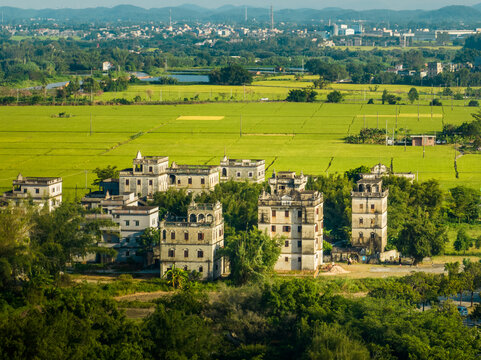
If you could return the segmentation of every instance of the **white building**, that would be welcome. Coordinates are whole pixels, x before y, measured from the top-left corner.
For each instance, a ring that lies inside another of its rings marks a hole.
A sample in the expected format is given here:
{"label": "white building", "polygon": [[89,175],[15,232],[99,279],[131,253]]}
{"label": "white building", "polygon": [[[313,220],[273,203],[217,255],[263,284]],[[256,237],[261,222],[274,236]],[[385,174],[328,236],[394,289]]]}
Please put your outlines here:
{"label": "white building", "polygon": [[238,181],[246,181],[253,183],[263,183],[265,179],[265,160],[244,160],[230,159],[225,156],[220,162],[221,174],[220,180],[224,182],[229,180]]}
{"label": "white building", "polygon": [[132,192],[139,195],[141,197],[152,197],[155,192],[159,192],[166,191],[168,187],[167,180],[168,157],[160,156],[143,156],[139,150],[136,157],[133,161],[133,168],[124,170],[119,173],[119,180],[120,194],[130,193]]}
{"label": "white building", "polygon": [[4,193],[3,195],[3,199],[14,206],[19,206],[23,203],[27,203],[29,202],[40,207],[40,208],[47,207],[49,212],[53,210],[61,204],[62,200],[62,178],[48,177],[23,177],[20,173],[14,181],[12,190]]}

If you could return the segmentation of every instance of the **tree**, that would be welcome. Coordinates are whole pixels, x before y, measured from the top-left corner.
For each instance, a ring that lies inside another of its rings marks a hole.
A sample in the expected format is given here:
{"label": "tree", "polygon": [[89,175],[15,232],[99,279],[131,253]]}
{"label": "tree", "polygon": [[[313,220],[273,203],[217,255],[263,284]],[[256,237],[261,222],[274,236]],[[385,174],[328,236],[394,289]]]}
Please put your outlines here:
{"label": "tree", "polygon": [[316,323],[315,326],[312,337],[312,341],[308,348],[306,358],[313,360],[329,360],[333,359],[354,360],[372,359],[366,346],[359,341],[353,338],[347,334],[343,327],[337,324]]}
{"label": "tree", "polygon": [[479,191],[468,187],[462,186],[458,186],[449,190],[451,196],[449,200],[448,214],[452,218],[457,219],[459,223],[463,222],[470,223],[477,221],[479,217],[480,207],[481,202],[480,195]]}
{"label": "tree", "polygon": [[460,251],[464,251],[464,255],[468,249],[472,246],[472,240],[469,236],[464,228],[462,228],[458,230],[458,231],[456,239],[453,245],[455,250],[459,252]]}
{"label": "tree", "polygon": [[96,246],[95,245],[100,235],[99,226],[103,224],[101,221],[96,221],[86,222],[84,218],[85,210],[78,204],[63,202],[60,206],[51,213],[43,212],[33,215],[33,228],[31,232],[31,243],[36,255],[36,260],[35,264],[38,270],[49,274],[53,276],[58,276],[60,271],[64,271],[67,265],[71,263],[77,257],[83,257],[90,253],[95,253]]}
{"label": "tree", "polygon": [[327,95],[327,102],[332,103],[338,103],[342,101],[343,99],[343,94],[339,91],[336,90],[331,92]]}
{"label": "tree", "polygon": [[113,166],[109,165],[107,167],[103,168],[96,168],[92,171],[97,175],[97,178],[94,180],[93,185],[97,186],[103,181],[110,178],[114,179],[118,179],[119,177],[119,170],[117,170],[117,166]]}
{"label": "tree", "polygon": [[0,209],[0,288],[3,291],[12,288],[15,282],[22,278],[30,272],[33,259],[33,255],[31,250],[29,237],[32,225],[31,220],[31,210],[27,208],[12,208],[9,207]]}
{"label": "tree", "polygon": [[398,238],[395,244],[400,252],[405,256],[413,257],[415,265],[423,259],[423,258],[438,255],[443,251],[447,238],[445,226],[432,221],[429,214],[419,207],[403,226]]}
{"label": "tree", "polygon": [[209,75],[210,83],[214,84],[231,85],[243,85],[252,83],[253,78],[250,72],[242,67],[242,66],[237,64],[233,64],[222,68],[213,70]]}
{"label": "tree", "polygon": [[142,233],[137,240],[137,244],[141,247],[138,253],[143,256],[147,259],[149,255],[154,253],[154,248],[159,245],[160,241],[160,230],[156,228],[146,228]]}
{"label": "tree", "polygon": [[314,88],[323,89],[329,84],[329,81],[325,80],[322,76],[319,76],[319,79],[315,79],[313,82]]}
{"label": "tree", "polygon": [[189,275],[187,271],[181,269],[176,267],[175,264],[164,274],[164,278],[166,278],[169,284],[170,285],[175,289],[181,289],[185,286],[189,279]]}
{"label": "tree", "polygon": [[286,101],[291,102],[313,102],[318,93],[315,91],[311,89],[291,89],[288,94]]}
{"label": "tree", "polygon": [[227,237],[225,248],[220,250],[220,254],[228,257],[230,261],[231,277],[236,284],[243,284],[251,280],[256,280],[261,278],[268,273],[272,271],[274,266],[278,259],[281,251],[281,239],[277,237],[273,238],[255,228],[249,231],[244,231]]}
{"label": "tree", "polygon": [[178,189],[169,188],[166,192],[156,192],[153,196],[153,200],[149,202],[149,205],[159,207],[159,218],[162,219],[169,215],[174,217],[177,216],[177,217],[186,216],[188,207],[191,202],[192,202],[193,198],[191,193],[187,193],[185,189],[176,190]]}
{"label": "tree", "polygon": [[208,324],[203,318],[195,314],[189,314],[184,311],[166,308],[163,304],[159,304],[154,312],[146,321],[144,325],[144,331],[147,339],[144,351],[154,359],[162,360],[167,359],[177,360],[188,359],[208,360],[213,358],[215,347],[214,347],[216,338]]}
{"label": "tree", "polygon": [[411,103],[411,105],[415,101],[419,99],[419,94],[416,88],[414,88],[414,87],[410,89],[408,93],[408,98]]}
{"label": "tree", "polygon": [[386,102],[391,105],[393,105],[397,103],[397,102],[401,100],[401,98],[391,94],[390,95],[386,89],[383,91],[382,98],[382,104],[385,104]]}

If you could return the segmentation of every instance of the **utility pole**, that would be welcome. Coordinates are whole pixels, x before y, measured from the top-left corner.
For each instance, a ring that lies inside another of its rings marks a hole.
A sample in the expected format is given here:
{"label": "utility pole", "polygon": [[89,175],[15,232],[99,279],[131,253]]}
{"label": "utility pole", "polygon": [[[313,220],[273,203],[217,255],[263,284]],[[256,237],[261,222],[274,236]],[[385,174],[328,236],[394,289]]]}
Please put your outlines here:
{"label": "utility pole", "polygon": [[271,3],[270,11],[271,27],[271,32],[275,31],[274,30],[274,15],[273,6]]}
{"label": "utility pole", "polygon": [[386,146],[388,146],[388,121],[386,118]]}
{"label": "utility pole", "polygon": [[423,158],[425,158],[425,138],[423,133],[422,137],[423,153]]}
{"label": "utility pole", "polygon": [[92,136],[92,113],[90,113],[90,136]]}
{"label": "utility pole", "polygon": [[242,137],[242,115],[240,115],[240,137]]}

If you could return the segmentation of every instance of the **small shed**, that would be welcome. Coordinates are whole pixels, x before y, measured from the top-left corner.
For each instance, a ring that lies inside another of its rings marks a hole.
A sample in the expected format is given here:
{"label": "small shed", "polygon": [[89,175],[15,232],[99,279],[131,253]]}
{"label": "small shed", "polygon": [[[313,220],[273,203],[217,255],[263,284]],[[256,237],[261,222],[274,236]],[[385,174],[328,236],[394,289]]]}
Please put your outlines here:
{"label": "small shed", "polygon": [[412,142],[412,146],[435,146],[436,142],[436,136],[434,135],[412,135],[411,138]]}

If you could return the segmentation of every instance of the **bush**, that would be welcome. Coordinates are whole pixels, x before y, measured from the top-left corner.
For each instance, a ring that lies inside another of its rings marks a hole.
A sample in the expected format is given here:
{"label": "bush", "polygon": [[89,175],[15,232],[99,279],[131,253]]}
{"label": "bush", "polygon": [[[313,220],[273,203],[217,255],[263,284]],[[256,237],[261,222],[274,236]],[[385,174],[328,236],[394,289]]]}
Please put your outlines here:
{"label": "bush", "polygon": [[343,97],[342,93],[336,90],[331,92],[327,95],[327,102],[332,103],[338,103],[342,101]]}
{"label": "bush", "polygon": [[430,106],[442,106],[442,102],[438,99],[434,99],[430,102]]}
{"label": "bush", "polygon": [[374,104],[374,100],[375,99],[371,98],[369,99],[367,104]]}
{"label": "bush", "polygon": [[468,105],[470,107],[479,107],[479,102],[476,100],[471,100]]}
{"label": "bush", "polygon": [[286,99],[286,101],[291,102],[313,102],[318,93],[315,91],[311,89],[293,89],[291,90],[290,90]]}

